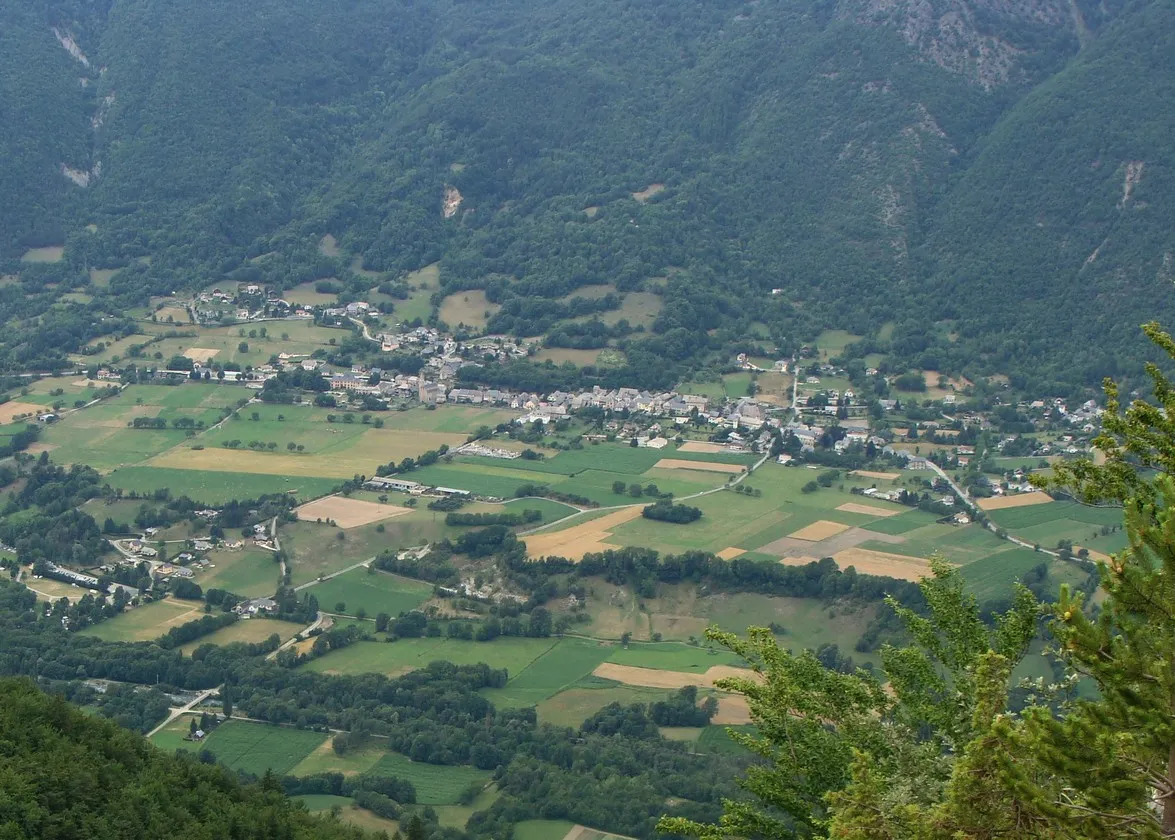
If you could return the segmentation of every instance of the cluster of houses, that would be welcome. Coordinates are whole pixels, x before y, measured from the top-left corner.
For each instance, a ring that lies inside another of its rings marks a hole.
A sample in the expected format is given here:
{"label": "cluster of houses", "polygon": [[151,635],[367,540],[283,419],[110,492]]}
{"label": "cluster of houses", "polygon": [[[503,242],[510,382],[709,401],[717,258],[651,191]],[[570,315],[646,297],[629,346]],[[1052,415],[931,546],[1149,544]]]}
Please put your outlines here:
{"label": "cluster of houses", "polygon": [[232,609],[235,613],[243,618],[251,618],[260,615],[272,615],[278,611],[278,603],[269,597],[254,599],[242,602]]}
{"label": "cluster of houses", "polygon": [[235,290],[215,288],[210,291],[198,293],[187,309],[194,322],[204,324],[220,323],[227,315],[239,322],[256,321],[270,319],[288,319],[311,320],[315,315],[310,308],[284,300],[277,292],[256,284],[242,284]]}

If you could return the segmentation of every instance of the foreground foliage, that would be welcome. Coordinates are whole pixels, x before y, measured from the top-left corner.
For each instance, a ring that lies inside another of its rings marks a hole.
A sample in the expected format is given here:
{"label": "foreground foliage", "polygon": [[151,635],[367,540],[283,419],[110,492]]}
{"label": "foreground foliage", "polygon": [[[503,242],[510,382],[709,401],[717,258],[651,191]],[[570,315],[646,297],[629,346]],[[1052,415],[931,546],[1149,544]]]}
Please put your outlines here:
{"label": "foreground foliage", "polygon": [[[1098,445],[1106,460],[1100,465],[1088,460],[1059,466],[1047,484],[1080,499],[1122,505],[1129,546],[1099,566],[1103,598],[1091,605],[1063,586],[1057,603],[1045,609],[1049,633],[1069,673],[1059,685],[1039,688],[1020,712],[1009,711],[1010,673],[1035,633],[1035,612],[1031,596],[1022,590],[1013,609],[988,630],[951,569],[935,564],[933,578],[921,582],[931,614],[924,618],[897,606],[915,645],[882,651],[890,692],[864,673],[852,677],[823,670],[807,653],[798,657],[779,649],[768,632],[755,630],[747,640],[714,631],[709,635],[745,657],[763,679],[727,682],[748,697],[761,736],[735,735],[769,763],[749,771],[742,785],[755,799],[726,803],[724,817],[714,826],[666,818],[659,828],[712,840],[725,836],[830,837],[840,840],[897,840],[901,838],[1165,838],[1175,836],[1175,507],[1175,387],[1157,365],[1148,365],[1155,403],[1138,400],[1123,408],[1116,384],[1107,381],[1109,409]],[[1145,332],[1174,360],[1175,342],[1152,323]]]}

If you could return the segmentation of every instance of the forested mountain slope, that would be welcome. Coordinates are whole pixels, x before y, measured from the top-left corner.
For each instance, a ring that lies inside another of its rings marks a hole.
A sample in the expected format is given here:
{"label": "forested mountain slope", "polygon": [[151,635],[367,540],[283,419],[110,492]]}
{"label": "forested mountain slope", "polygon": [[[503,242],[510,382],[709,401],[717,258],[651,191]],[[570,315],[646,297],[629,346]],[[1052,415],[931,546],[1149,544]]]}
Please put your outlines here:
{"label": "forested mountain slope", "polygon": [[[258,2],[184,4],[162,0],[2,0],[4,68],[1,101],[0,147],[14,164],[0,179],[0,253],[15,258],[27,247],[68,241],[67,266],[129,266],[111,288],[121,305],[133,296],[245,277],[288,285],[347,271],[316,247],[327,232],[374,270],[409,270],[440,259],[446,287],[486,289],[491,301],[560,297],[593,282],[665,290],[666,305],[650,336],[630,352],[689,367],[738,339],[758,320],[784,349],[822,326],[838,326],[871,336],[884,321],[897,321],[893,353],[922,367],[980,372],[1015,364],[1034,375],[1083,382],[1112,370],[1142,315],[1170,315],[1165,286],[1175,245],[1168,204],[1175,1],[1094,4],[1088,0],[885,0],[710,2],[566,0]],[[520,327],[504,316],[494,328]]]}
{"label": "forested mountain slope", "polygon": [[259,837],[326,840],[369,836],[334,821],[313,817],[284,798],[278,785],[243,785],[225,768],[200,764],[193,758],[171,756],[155,749],[143,737],[86,715],[59,698],[46,696],[27,680],[0,680],[0,779],[5,797],[0,813],[0,832],[6,837],[169,838]]}

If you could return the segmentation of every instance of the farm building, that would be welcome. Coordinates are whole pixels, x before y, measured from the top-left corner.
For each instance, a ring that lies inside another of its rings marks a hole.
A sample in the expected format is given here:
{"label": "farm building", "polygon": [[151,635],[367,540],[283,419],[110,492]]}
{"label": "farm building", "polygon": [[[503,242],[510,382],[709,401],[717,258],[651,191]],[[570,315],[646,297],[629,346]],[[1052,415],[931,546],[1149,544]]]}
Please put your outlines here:
{"label": "farm building", "polygon": [[417,482],[390,477],[375,476],[365,482],[365,486],[375,489],[388,489],[403,492],[417,492],[421,485]]}

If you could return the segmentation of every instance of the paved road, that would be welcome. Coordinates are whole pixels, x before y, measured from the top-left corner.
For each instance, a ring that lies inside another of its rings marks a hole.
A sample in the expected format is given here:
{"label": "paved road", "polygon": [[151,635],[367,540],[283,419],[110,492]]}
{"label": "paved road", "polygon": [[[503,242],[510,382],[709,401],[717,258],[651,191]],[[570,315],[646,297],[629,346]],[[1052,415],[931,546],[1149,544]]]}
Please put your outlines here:
{"label": "paved road", "polygon": [[[560,519],[540,525],[531,529],[517,532],[517,536],[522,537],[531,535],[589,513],[627,509],[640,506],[644,508],[649,502],[640,502],[640,503],[598,507],[581,510]],[[715,493],[721,492],[742,482],[772,456],[766,454],[745,472],[741,473],[732,481],[728,484],[684,496],[676,497],[673,501],[685,501],[702,497]]]}
{"label": "paved road", "polygon": [[280,652],[294,644],[302,637],[307,636],[322,625],[325,620],[329,617],[325,612],[319,611],[314,622],[302,631],[281,645],[277,649],[266,656],[267,660],[275,659]]}
{"label": "paved road", "polygon": [[168,717],[145,736],[149,738],[160,731],[177,718],[186,713],[191,711],[193,708],[202,703],[210,697],[219,693],[220,685],[218,687],[201,692],[196,698],[187,704],[181,707],[174,707],[170,709]]}
{"label": "paved road", "polygon": [[295,587],[295,591],[300,591],[307,588],[326,581],[359,568],[364,568],[370,565],[377,557],[372,557],[343,569],[332,573],[310,582]]}
{"label": "paved road", "polygon": [[[936,464],[928,459],[926,459],[927,466],[944,480],[973,515],[980,512],[984,513],[985,519],[985,527],[992,532],[999,535],[1000,530],[996,524],[992,521],[949,475]],[[1059,552],[1042,548],[1037,548],[1036,544],[1026,542],[1005,532],[1002,536],[1006,540],[1022,547],[1035,550],[1053,557],[1060,557]]]}
{"label": "paved road", "polygon": [[372,336],[367,325],[358,319],[348,316],[348,320],[357,326],[361,327],[363,336],[366,339],[374,343],[382,344],[381,340]]}

